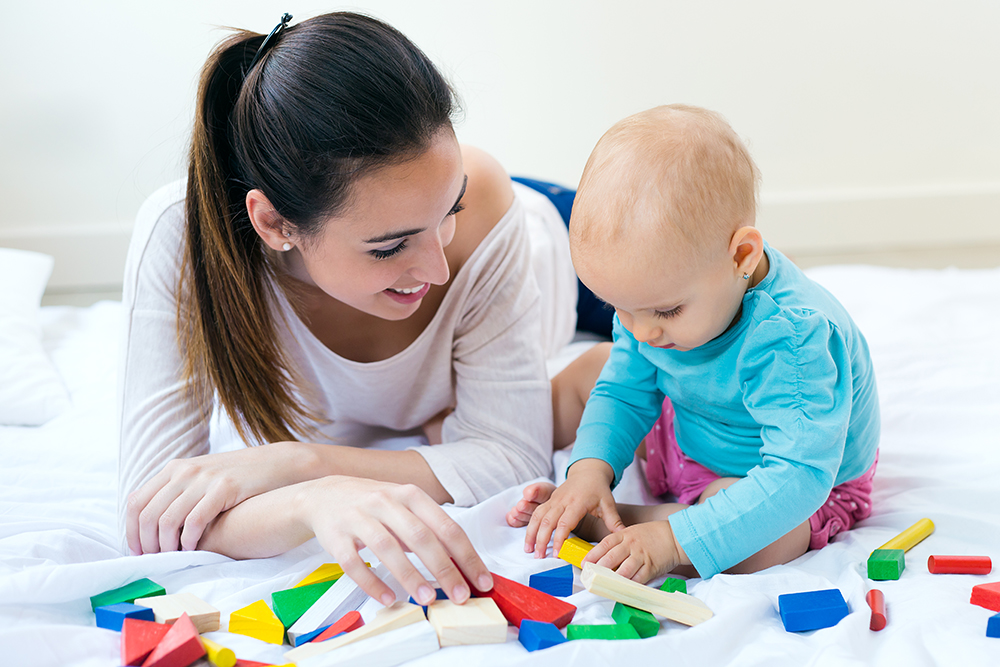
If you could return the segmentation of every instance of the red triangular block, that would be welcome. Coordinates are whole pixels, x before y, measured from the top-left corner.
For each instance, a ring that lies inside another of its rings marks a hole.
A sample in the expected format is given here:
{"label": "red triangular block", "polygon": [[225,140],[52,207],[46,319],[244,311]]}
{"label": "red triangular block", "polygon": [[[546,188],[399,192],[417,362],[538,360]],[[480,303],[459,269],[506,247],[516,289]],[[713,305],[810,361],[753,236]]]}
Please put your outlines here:
{"label": "red triangular block", "polygon": [[168,632],[142,665],[142,667],[187,667],[206,653],[196,628],[188,615],[184,612],[179,619],[171,626]]}
{"label": "red triangular block", "polygon": [[991,610],[1000,612],[1000,582],[995,582],[973,586],[970,602],[974,604]]}
{"label": "red triangular block", "polygon": [[364,625],[360,612],[356,611],[350,611],[314,639],[313,642],[322,642],[344,632],[349,632],[358,628]]}
{"label": "red triangular block", "polygon": [[472,589],[477,597],[489,597],[493,599],[502,613],[510,624],[520,627],[521,621],[525,619],[551,623],[560,628],[565,627],[572,619],[577,609],[575,606],[541,591],[526,586],[493,573],[494,586],[491,591],[484,593]]}
{"label": "red triangular block", "polygon": [[123,666],[138,667],[156,647],[169,630],[171,626],[150,621],[126,618],[123,623],[121,634],[121,659]]}

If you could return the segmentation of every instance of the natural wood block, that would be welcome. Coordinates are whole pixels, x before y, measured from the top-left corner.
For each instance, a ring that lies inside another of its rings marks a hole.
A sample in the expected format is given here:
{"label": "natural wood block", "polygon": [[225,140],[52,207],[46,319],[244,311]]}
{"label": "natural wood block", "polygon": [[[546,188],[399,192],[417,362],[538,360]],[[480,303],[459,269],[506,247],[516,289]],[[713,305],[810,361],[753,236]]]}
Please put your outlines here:
{"label": "natural wood block", "polygon": [[582,561],[589,551],[593,549],[594,545],[576,536],[571,536],[563,542],[558,555],[559,558],[576,566],[582,569],[583,565]]}
{"label": "natural wood block", "polygon": [[625,578],[607,568],[590,563],[586,563],[581,576],[581,582],[587,590],[593,593],[664,617],[691,626],[697,625],[713,616],[713,612],[700,599],[681,593],[670,593],[646,586]]}
{"label": "natural wood block", "polygon": [[220,630],[220,611],[191,593],[180,593],[171,595],[166,595],[137,599],[135,604],[152,608],[159,623],[173,624],[183,614],[187,614],[199,633],[215,631]]}
{"label": "natural wood block", "polygon": [[437,601],[428,606],[427,618],[437,631],[440,647],[463,645],[502,643],[506,642],[508,622],[492,598],[470,598],[465,604],[459,605],[449,600]]}
{"label": "natural wood block", "polygon": [[438,638],[433,626],[425,619],[352,644],[317,656],[306,661],[298,663],[301,667],[392,667],[431,654],[439,649]]}
{"label": "natural wood block", "polygon": [[264,600],[259,600],[247,606],[232,612],[230,616],[228,630],[231,633],[253,637],[262,641],[279,645],[283,644],[284,634],[284,626],[267,605]]}
{"label": "natural wood block", "polygon": [[321,642],[311,642],[293,649],[285,653],[284,657],[289,661],[297,664],[303,661],[352,643],[380,635],[399,628],[426,620],[423,611],[420,606],[398,601],[393,604],[380,610],[370,622],[363,626],[340,636]]}
{"label": "natural wood block", "polygon": [[165,595],[165,589],[148,578],[144,578],[94,596],[90,598],[92,609],[96,610],[99,607],[112,605],[124,602],[133,603],[138,598],[144,598]]}
{"label": "natural wood block", "polygon": [[358,609],[369,596],[351,579],[345,576],[338,579],[287,629],[288,642],[295,645],[298,637],[312,632],[322,627],[329,625],[350,611]]}

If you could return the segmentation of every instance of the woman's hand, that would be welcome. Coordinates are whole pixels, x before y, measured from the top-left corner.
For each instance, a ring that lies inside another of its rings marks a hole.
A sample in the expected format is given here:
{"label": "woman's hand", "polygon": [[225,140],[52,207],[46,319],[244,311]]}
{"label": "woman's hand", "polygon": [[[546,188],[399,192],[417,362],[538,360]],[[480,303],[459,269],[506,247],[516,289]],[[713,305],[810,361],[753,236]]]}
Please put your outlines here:
{"label": "woman's hand", "polygon": [[[412,552],[420,559],[450,599],[460,604],[469,599],[470,593],[466,579],[483,592],[492,589],[492,577],[461,527],[424,491],[412,484],[398,484],[354,477],[330,476],[296,485],[292,521],[299,521],[367,594],[389,606],[394,600],[393,591],[366,566],[358,551],[367,546],[419,604],[427,605],[436,598],[434,587],[420,573],[404,552]],[[257,498],[250,502],[255,503],[264,498]]]}
{"label": "woman's hand", "polygon": [[129,548],[134,555],[179,550],[195,550],[208,524],[220,514],[255,495],[316,476],[316,471],[307,472],[311,460],[308,448],[293,442],[282,442],[229,452],[172,460],[148,482],[129,496],[126,514],[126,535]]}

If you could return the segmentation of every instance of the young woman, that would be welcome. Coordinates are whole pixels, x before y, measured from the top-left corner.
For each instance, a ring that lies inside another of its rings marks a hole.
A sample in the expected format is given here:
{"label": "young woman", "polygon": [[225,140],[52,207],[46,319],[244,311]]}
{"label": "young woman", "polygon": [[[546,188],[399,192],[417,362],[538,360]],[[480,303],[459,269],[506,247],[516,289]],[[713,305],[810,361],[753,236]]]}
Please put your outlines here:
{"label": "young woman", "polygon": [[[220,44],[202,71],[187,181],[160,191],[142,207],[129,253],[124,295],[128,320],[121,372],[120,513],[128,546],[133,554],[200,548],[239,558],[279,554],[314,537],[371,596],[391,603],[392,591],[365,568],[357,552],[367,545],[419,603],[433,599],[434,591],[403,553],[414,551],[453,600],[463,602],[470,594],[455,564],[482,590],[491,587],[490,575],[462,531],[438,505],[472,505],[512,485],[550,472],[552,439],[550,389],[543,360],[572,337],[576,286],[562,221],[545,197],[513,183],[486,153],[458,145],[450,121],[454,106],[451,90],[424,54],[393,28],[366,16],[337,12],[289,26],[287,14],[269,37],[241,31]],[[359,423],[402,431],[423,428],[435,446],[393,452],[334,444],[339,434]],[[223,410],[248,448],[209,454],[213,407]]]}

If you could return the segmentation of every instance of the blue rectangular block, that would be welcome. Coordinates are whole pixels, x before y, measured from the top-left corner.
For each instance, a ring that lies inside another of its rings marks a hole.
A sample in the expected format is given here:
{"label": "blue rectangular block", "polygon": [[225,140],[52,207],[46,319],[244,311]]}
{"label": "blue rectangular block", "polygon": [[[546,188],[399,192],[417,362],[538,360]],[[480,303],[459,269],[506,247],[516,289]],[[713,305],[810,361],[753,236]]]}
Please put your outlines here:
{"label": "blue rectangular block", "polygon": [[[436,588],[436,600],[444,600],[448,599],[447,594],[440,588]],[[407,601],[411,604],[417,604],[414,598],[411,595]],[[424,605],[420,605],[426,617],[427,611],[428,607]]]}
{"label": "blue rectangular block", "polygon": [[293,645],[297,647],[305,643],[310,642],[329,628],[333,624],[329,624],[318,629],[308,633],[296,636]]}
{"label": "blue rectangular block", "polygon": [[524,619],[521,623],[518,639],[529,652],[550,647],[568,641],[554,624]]}
{"label": "blue rectangular block", "polygon": [[126,618],[132,618],[140,620],[155,621],[155,614],[153,609],[125,602],[106,606],[98,607],[94,610],[96,618],[97,627],[104,628],[120,632]]}
{"label": "blue rectangular block", "polygon": [[558,597],[565,597],[573,594],[573,566],[568,564],[547,571],[531,575],[529,579],[529,585],[530,587]]}
{"label": "blue rectangular block", "polygon": [[785,630],[791,632],[798,632],[830,627],[834,626],[849,613],[846,602],[838,588],[825,590],[779,595],[778,599],[779,611]]}
{"label": "blue rectangular block", "polygon": [[987,637],[1000,638],[1000,612],[988,619],[987,629],[986,633]]}

